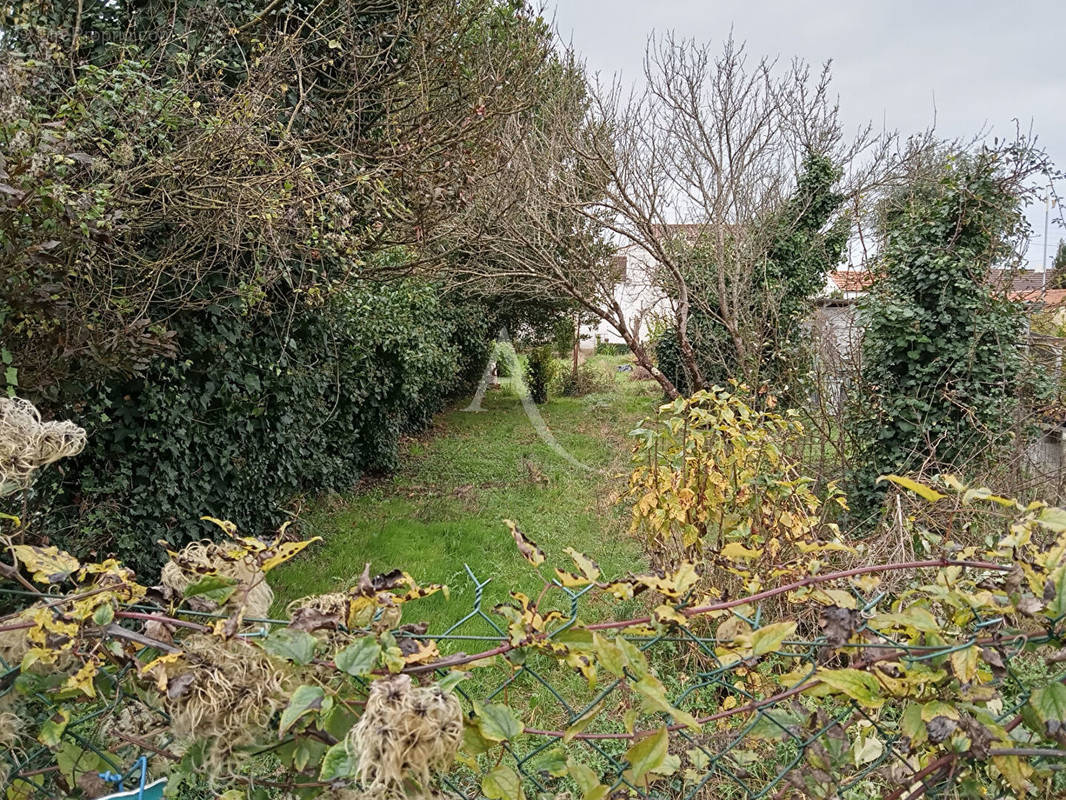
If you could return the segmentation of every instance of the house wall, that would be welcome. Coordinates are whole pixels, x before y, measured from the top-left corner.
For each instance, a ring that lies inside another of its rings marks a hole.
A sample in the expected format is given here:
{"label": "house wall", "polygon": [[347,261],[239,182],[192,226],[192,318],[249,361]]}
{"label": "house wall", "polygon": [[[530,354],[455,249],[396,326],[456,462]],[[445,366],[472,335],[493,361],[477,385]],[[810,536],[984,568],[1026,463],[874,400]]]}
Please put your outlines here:
{"label": "house wall", "polygon": [[[672,307],[668,298],[654,283],[653,278],[655,262],[647,252],[641,248],[631,245],[620,249],[619,254],[626,257],[626,279],[615,286],[614,297],[621,308],[628,327],[636,330],[640,340],[646,341],[654,316],[672,316]],[[624,344],[624,340],[612,326],[601,320],[597,324],[582,327],[582,347],[586,349],[594,348],[597,340],[610,343]]]}

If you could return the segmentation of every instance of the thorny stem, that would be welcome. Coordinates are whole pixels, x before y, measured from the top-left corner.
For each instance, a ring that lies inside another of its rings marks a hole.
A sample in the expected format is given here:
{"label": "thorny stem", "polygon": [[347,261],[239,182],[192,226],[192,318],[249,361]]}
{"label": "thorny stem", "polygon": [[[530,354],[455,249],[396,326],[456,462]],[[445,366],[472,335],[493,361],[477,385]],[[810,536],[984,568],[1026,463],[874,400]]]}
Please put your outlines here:
{"label": "thorny stem", "polygon": [[[860,575],[911,569],[957,567],[1003,571],[1008,571],[1013,568],[989,562],[937,559],[881,565],[873,565],[804,578],[783,586],[733,600],[679,610],[688,618],[763,600],[809,586]],[[509,652],[526,643],[512,644],[508,642],[480,653],[446,658],[439,661],[405,668],[401,671],[408,674],[417,674],[438,669],[458,666]],[[589,631],[619,629],[651,623],[651,617],[645,616],[626,620],[592,624],[585,627]]]}

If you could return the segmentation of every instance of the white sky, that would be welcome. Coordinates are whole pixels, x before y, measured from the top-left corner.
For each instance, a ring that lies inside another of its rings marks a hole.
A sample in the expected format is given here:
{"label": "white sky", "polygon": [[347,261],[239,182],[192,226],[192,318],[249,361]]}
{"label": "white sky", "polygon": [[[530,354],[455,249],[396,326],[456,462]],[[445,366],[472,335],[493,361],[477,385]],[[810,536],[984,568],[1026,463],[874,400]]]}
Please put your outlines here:
{"label": "white sky", "polygon": [[[735,39],[747,42],[749,56],[800,57],[815,65],[831,59],[842,117],[853,128],[867,121],[906,134],[933,125],[943,138],[969,138],[985,128],[991,136],[1012,137],[1016,118],[1025,130],[1031,128],[1060,169],[1066,169],[1066,0],[881,0],[820,0],[816,2],[765,0],[551,0],[560,37],[571,42],[590,68],[606,77],[619,71],[625,81],[641,79],[643,43],[650,32],[672,30],[694,39],[721,42],[733,27]],[[1028,263],[1039,269],[1043,259],[1045,207],[1041,202],[1028,213],[1034,229]],[[1061,209],[1052,209],[1048,251],[1049,262],[1065,231],[1053,221]],[[1066,200],[1066,181],[1056,185],[1059,196]]]}

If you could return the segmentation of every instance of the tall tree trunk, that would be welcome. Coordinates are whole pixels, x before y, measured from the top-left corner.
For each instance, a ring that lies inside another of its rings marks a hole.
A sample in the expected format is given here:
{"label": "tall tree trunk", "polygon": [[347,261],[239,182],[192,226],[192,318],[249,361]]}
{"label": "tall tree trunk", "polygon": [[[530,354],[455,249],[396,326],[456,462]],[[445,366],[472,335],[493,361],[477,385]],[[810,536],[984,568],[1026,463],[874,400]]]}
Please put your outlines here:
{"label": "tall tree trunk", "polygon": [[572,352],[572,373],[575,383],[577,378],[579,364],[580,342],[580,312],[575,312],[574,317],[574,340]]}

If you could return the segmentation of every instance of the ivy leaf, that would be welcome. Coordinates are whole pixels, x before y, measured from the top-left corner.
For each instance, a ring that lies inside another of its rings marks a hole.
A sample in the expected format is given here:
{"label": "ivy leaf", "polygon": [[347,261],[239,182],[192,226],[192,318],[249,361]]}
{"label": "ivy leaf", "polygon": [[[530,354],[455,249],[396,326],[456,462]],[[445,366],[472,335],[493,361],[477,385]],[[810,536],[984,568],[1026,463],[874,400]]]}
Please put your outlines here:
{"label": "ivy leaf", "polygon": [[322,759],[318,781],[330,781],[351,778],[356,773],[357,761],[349,753],[343,740],[328,749]]}
{"label": "ivy leaf", "polygon": [[272,632],[262,640],[261,645],[266,652],[299,665],[308,665],[313,658],[317,640],[305,631],[288,628],[281,628]]}
{"label": "ivy leaf", "polygon": [[224,604],[230,597],[239,583],[235,578],[219,575],[206,575],[199,580],[189,585],[184,592],[184,597],[188,598],[196,596],[202,596],[220,605]]}
{"label": "ivy leaf", "polygon": [[279,738],[283,738],[285,734],[299,718],[311,711],[317,710],[321,707],[325,694],[321,687],[308,685],[301,685],[294,691],[290,702],[283,712],[279,724]]}
{"label": "ivy leaf", "polygon": [[372,636],[362,636],[335,655],[335,663],[337,668],[350,675],[357,677],[362,677],[370,674],[374,668],[381,653],[382,647]]}
{"label": "ivy leaf", "polygon": [[659,768],[664,762],[667,755],[668,741],[668,733],[664,726],[654,734],[641,739],[626,751],[625,758],[630,765],[624,774],[625,778],[631,782],[637,783],[647,774]]}
{"label": "ivy leaf", "polygon": [[485,706],[478,705],[474,708],[478,718],[478,727],[483,737],[491,741],[498,742],[512,739],[522,733],[523,725],[515,716],[509,707],[501,704],[492,704]]}
{"label": "ivy leaf", "polygon": [[520,800],[524,797],[520,777],[510,766],[500,765],[484,776],[481,783],[482,793],[490,800]]}

